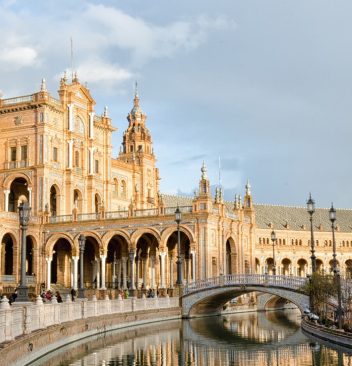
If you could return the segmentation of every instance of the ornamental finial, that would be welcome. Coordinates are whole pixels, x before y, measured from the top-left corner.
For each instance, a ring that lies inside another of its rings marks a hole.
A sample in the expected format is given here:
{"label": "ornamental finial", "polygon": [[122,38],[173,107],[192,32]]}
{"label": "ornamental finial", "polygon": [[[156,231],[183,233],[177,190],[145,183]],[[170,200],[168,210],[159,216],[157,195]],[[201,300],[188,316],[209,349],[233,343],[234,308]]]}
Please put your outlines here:
{"label": "ornamental finial", "polygon": [[201,178],[204,180],[208,179],[207,178],[207,173],[206,175],[207,171],[207,168],[206,168],[204,160],[203,159],[203,163],[201,169],[202,174]]}
{"label": "ornamental finial", "polygon": [[249,182],[249,179],[247,179],[247,182],[245,187],[246,191],[246,195],[249,196],[251,195],[251,186]]}
{"label": "ornamental finial", "polygon": [[46,92],[47,91],[46,82],[45,78],[42,78],[41,85],[41,90],[42,92]]}

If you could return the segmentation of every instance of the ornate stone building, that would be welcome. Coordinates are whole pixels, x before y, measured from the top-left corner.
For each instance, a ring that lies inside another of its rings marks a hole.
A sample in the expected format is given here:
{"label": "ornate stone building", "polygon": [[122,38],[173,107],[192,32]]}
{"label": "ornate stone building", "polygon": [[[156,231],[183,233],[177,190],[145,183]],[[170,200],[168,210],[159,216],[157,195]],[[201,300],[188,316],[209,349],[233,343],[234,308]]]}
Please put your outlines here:
{"label": "ornate stone building", "polygon": [[[102,116],[96,114],[94,108],[95,103],[89,91],[75,76],[70,83],[64,76],[59,83],[58,100],[50,95],[43,80],[40,91],[30,95],[0,100],[0,217],[0,292],[11,292],[19,281],[20,272],[20,244],[17,206],[24,201],[30,202],[31,216],[27,239],[27,281],[34,291],[39,291],[39,286],[77,288],[79,253],[78,236],[83,233],[86,238],[84,257],[84,281],[86,287],[101,288],[174,288],[176,279],[177,241],[177,226],[174,214],[178,204],[182,212],[181,233],[181,253],[185,281],[233,273],[271,273],[273,265],[273,249],[269,234],[274,228],[277,234],[276,257],[277,274],[305,276],[309,271],[310,241],[309,218],[304,208],[253,204],[250,184],[246,185],[243,203],[238,195],[232,203],[223,201],[221,187],[217,188],[215,198],[211,197],[210,186],[205,165],[201,169],[199,189],[193,198],[162,195],[159,191],[159,176],[150,133],[146,123],[147,115],[141,110],[139,95],[135,93],[132,109],[127,117],[128,125],[123,135],[122,150],[117,158],[112,157],[111,136],[114,130],[106,107]],[[352,276],[352,210],[337,210],[337,257],[342,273]],[[318,209],[314,216],[316,248],[319,270],[330,271],[332,253],[330,228],[327,209]]]}

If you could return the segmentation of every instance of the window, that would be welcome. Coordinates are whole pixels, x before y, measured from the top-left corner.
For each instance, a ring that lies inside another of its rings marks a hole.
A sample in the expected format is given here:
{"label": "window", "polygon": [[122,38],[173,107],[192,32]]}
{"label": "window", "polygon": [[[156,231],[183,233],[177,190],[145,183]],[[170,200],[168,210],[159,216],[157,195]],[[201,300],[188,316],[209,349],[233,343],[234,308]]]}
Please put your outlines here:
{"label": "window", "polygon": [[17,156],[17,151],[16,147],[11,147],[10,150],[10,160],[13,162],[17,160],[16,154]]}
{"label": "window", "polygon": [[80,166],[79,159],[79,152],[77,151],[75,151],[75,167],[79,167]]}
{"label": "window", "polygon": [[53,147],[53,161],[56,162],[58,161],[58,149],[57,147]]}
{"label": "window", "polygon": [[95,173],[98,174],[99,172],[99,160],[95,160]]}
{"label": "window", "polygon": [[21,161],[27,161],[27,145],[23,145],[22,147],[21,145]]}

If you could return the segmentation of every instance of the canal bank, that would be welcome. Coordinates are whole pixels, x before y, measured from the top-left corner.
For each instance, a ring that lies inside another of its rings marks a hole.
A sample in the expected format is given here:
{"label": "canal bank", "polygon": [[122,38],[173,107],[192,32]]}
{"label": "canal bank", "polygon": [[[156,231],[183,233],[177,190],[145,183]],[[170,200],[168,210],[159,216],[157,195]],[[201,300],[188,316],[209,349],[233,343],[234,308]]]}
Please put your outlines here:
{"label": "canal bank", "polygon": [[303,332],[309,335],[327,342],[333,343],[340,346],[344,347],[348,349],[352,352],[352,333],[347,333],[342,330],[328,328],[322,325],[317,324],[310,321],[306,319],[302,319],[301,326]]}
{"label": "canal bank", "polygon": [[178,306],[178,299],[168,299],[138,299],[116,300],[85,301],[73,303],[53,304],[46,304],[12,307],[0,310],[0,336],[4,341],[0,345],[0,359],[2,364],[7,365],[23,366],[34,360],[63,346],[93,335],[134,326],[181,318],[181,312]]}

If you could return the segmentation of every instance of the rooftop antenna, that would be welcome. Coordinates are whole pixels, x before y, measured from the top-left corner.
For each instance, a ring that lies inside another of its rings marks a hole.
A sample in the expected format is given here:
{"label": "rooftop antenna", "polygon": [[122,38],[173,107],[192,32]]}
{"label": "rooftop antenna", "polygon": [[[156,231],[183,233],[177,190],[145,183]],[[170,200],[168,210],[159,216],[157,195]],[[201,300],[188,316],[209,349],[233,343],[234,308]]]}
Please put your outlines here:
{"label": "rooftop antenna", "polygon": [[73,40],[71,36],[70,39],[70,48],[71,53],[70,55],[71,59],[70,61],[71,63],[70,67],[71,65],[71,77],[73,81],[74,77],[73,64]]}

